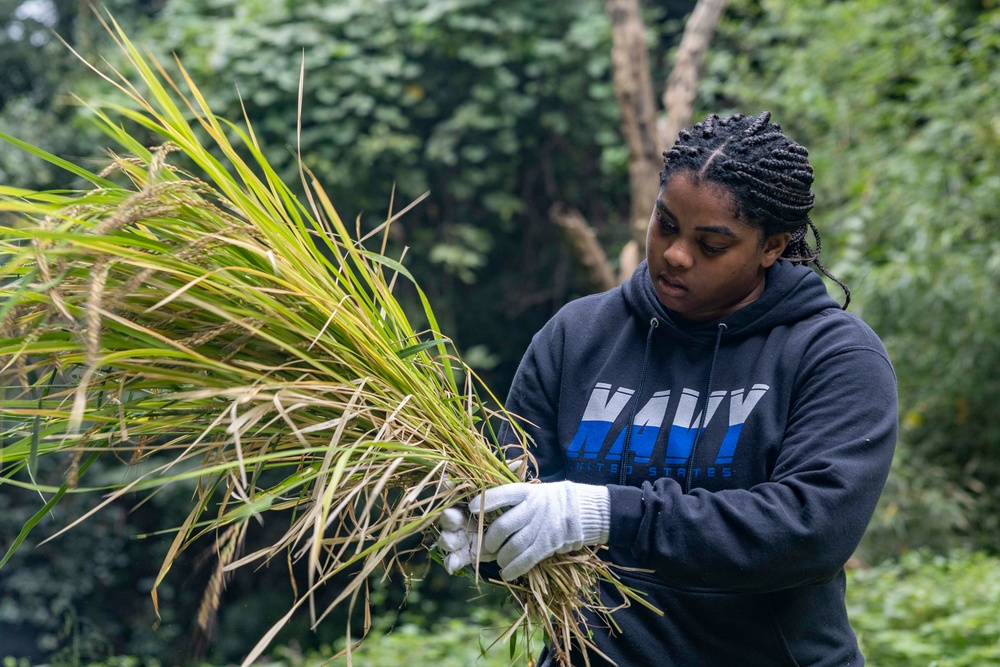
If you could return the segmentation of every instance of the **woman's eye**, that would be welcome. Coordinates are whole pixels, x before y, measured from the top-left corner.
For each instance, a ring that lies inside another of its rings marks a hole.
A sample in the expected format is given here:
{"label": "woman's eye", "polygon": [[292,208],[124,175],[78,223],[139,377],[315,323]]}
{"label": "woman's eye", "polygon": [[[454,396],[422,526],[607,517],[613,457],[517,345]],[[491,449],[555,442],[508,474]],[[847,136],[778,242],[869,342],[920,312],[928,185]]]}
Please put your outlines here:
{"label": "woman's eye", "polygon": [[676,225],[671,221],[665,218],[661,215],[657,214],[656,218],[660,227],[662,231],[669,233],[675,231],[676,231]]}
{"label": "woman's eye", "polygon": [[725,247],[721,247],[713,246],[703,242],[701,242],[701,246],[704,252],[708,254],[718,254],[723,252],[727,249]]}

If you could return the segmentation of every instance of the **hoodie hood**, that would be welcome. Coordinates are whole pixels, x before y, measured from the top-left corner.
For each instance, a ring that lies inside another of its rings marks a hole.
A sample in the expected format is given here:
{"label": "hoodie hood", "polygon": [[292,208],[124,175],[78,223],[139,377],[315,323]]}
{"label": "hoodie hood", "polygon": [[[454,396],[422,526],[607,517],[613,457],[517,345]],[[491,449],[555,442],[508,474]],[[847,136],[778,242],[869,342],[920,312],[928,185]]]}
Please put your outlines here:
{"label": "hoodie hood", "polygon": [[740,340],[771,329],[799,321],[831,308],[841,310],[840,305],[830,297],[821,278],[807,266],[779,260],[766,273],[764,292],[757,300],[718,320],[707,322],[693,322],[683,319],[668,309],[659,301],[649,275],[647,262],[643,261],[622,288],[624,298],[634,316],[647,323],[654,317],[658,320],[665,335],[701,345],[712,346],[720,323],[726,325],[725,336],[728,341]]}

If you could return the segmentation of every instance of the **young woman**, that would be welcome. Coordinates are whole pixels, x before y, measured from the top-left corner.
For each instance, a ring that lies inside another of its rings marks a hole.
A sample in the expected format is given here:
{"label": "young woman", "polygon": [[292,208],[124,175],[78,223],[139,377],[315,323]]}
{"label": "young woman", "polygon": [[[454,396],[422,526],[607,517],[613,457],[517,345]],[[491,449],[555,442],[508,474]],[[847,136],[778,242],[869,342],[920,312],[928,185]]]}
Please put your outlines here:
{"label": "young woman", "polygon": [[[648,225],[646,261],[622,287],[567,304],[534,338],[515,377],[507,403],[532,438],[538,484],[515,484],[489,489],[469,505],[472,512],[506,509],[485,533],[480,561],[495,559],[507,581],[522,575],[548,555],[603,543],[612,562],[652,573],[620,572],[624,582],[647,593],[662,618],[636,604],[615,614],[620,633],[591,618],[594,643],[620,666],[862,665],[864,661],[846,614],[844,565],[860,541],[888,474],[897,431],[896,382],[885,348],[871,329],[829,297],[821,278],[804,264],[813,261],[822,272],[819,237],[810,220],[813,173],[805,148],[789,140],[766,112],[759,117],[710,117],[683,133],[664,157],[661,187]],[[478,555],[456,547],[445,561],[454,570]],[[807,228],[816,234],[816,251],[805,242]],[[607,664],[591,651],[590,664]],[[556,664],[550,654],[540,664]]]}

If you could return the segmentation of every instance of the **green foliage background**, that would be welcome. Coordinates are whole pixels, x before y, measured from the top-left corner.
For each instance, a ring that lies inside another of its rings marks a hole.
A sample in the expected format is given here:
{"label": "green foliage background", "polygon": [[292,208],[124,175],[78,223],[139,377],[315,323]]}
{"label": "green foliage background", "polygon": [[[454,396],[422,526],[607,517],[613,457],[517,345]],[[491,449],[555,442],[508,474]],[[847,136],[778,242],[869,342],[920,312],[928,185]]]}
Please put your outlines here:
{"label": "green foliage background", "polygon": [[[956,547],[1000,553],[1000,418],[992,408],[1000,392],[1000,233],[1000,8],[994,0],[731,0],[708,57],[695,113],[769,110],[790,135],[808,147],[817,173],[815,214],[827,265],[853,288],[852,307],[882,336],[894,360],[900,387],[902,432],[893,474],[859,555],[877,567],[853,575],[852,616],[872,665],[928,664],[935,649],[958,665],[996,660],[981,647],[1000,644],[993,559],[950,551]],[[238,120],[244,104],[273,164],[294,184],[300,65],[305,65],[300,152],[346,218],[369,228],[425,191],[431,196],[394,227],[391,254],[402,255],[434,303],[444,329],[501,396],[531,336],[559,306],[589,289],[557,229],[548,222],[548,206],[562,200],[583,210],[612,258],[627,239],[627,163],[610,76],[610,26],[600,0],[495,3],[485,0],[175,0],[105,3],[139,43],[159,54],[177,53],[221,115]],[[60,656],[77,665],[85,654],[130,653],[177,663],[199,586],[198,570],[169,582],[168,615],[153,633],[147,581],[136,564],[156,560],[161,538],[130,539],[169,519],[169,497],[159,495],[140,509],[120,506],[103,519],[37,550],[24,550],[0,574],[0,654],[16,653],[11,637],[34,645],[21,655]],[[104,143],[69,97],[110,94],[51,36],[54,29],[85,56],[115,58],[96,21],[76,1],[0,1],[0,128],[54,153],[98,164]],[[209,657],[232,661],[263,632],[288,598],[288,573],[274,568],[231,583]],[[423,596],[403,602],[404,582],[387,582],[378,608],[400,628],[423,627],[498,600],[469,602],[477,593],[429,568],[421,571]],[[662,86],[689,2],[647,3],[648,36],[655,85]],[[0,183],[33,188],[64,187],[65,176],[5,145],[0,147]],[[0,495],[0,543],[5,545],[39,504],[37,497],[6,491]],[[300,640],[302,657],[333,643],[340,630],[331,626],[312,633],[298,626],[284,641]],[[478,626],[455,628],[440,621],[440,636],[465,645]],[[125,474],[111,462],[107,474]]]}

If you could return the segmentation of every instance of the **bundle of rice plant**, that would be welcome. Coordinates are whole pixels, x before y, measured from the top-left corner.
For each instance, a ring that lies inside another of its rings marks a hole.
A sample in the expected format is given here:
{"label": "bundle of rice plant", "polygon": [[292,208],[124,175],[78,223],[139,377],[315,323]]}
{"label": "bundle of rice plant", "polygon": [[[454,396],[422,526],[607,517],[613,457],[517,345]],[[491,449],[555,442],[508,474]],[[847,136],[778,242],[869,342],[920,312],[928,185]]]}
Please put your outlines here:
{"label": "bundle of rice plant", "polygon": [[[65,480],[11,546],[0,567],[33,527],[65,493],[87,492],[86,471],[102,454],[151,463],[141,476],[108,490],[97,509],[127,494],[197,479],[196,494],[156,579],[159,585],[178,556],[198,538],[216,539],[219,559],[203,612],[217,606],[223,573],[280,556],[308,564],[309,584],[285,615],[245,657],[253,663],[291,616],[305,606],[316,625],[337,605],[364,604],[365,583],[376,570],[400,565],[398,546],[412,536],[434,532],[439,513],[488,487],[517,480],[500,451],[492,425],[504,415],[443,336],[424,295],[400,262],[386,256],[384,235],[378,252],[366,249],[358,232],[353,238],[319,184],[302,167],[304,202],[269,167],[248,121],[239,125],[216,116],[178,61],[183,87],[151,56],[142,54],[116,24],[108,27],[134,73],[133,80],[112,68],[93,70],[114,84],[125,100],[90,106],[105,131],[123,148],[99,174],[3,135],[5,139],[72,172],[91,186],[75,192],[39,192],[0,187],[0,210],[18,221],[0,234],[0,484],[36,485],[29,476],[39,457],[67,456]],[[516,583],[502,582],[528,622],[543,627],[563,661],[570,642],[590,645],[579,617],[583,607],[608,615],[595,592],[598,580],[616,581],[625,602],[638,599],[592,551],[551,557]],[[276,543],[247,554],[241,549],[253,519],[267,514],[288,522],[288,529]],[[412,282],[428,326],[415,328],[393,293],[398,278]],[[329,605],[318,609],[315,593],[333,577],[346,573],[350,577]],[[158,146],[148,149],[122,128],[128,122],[158,137]]]}

